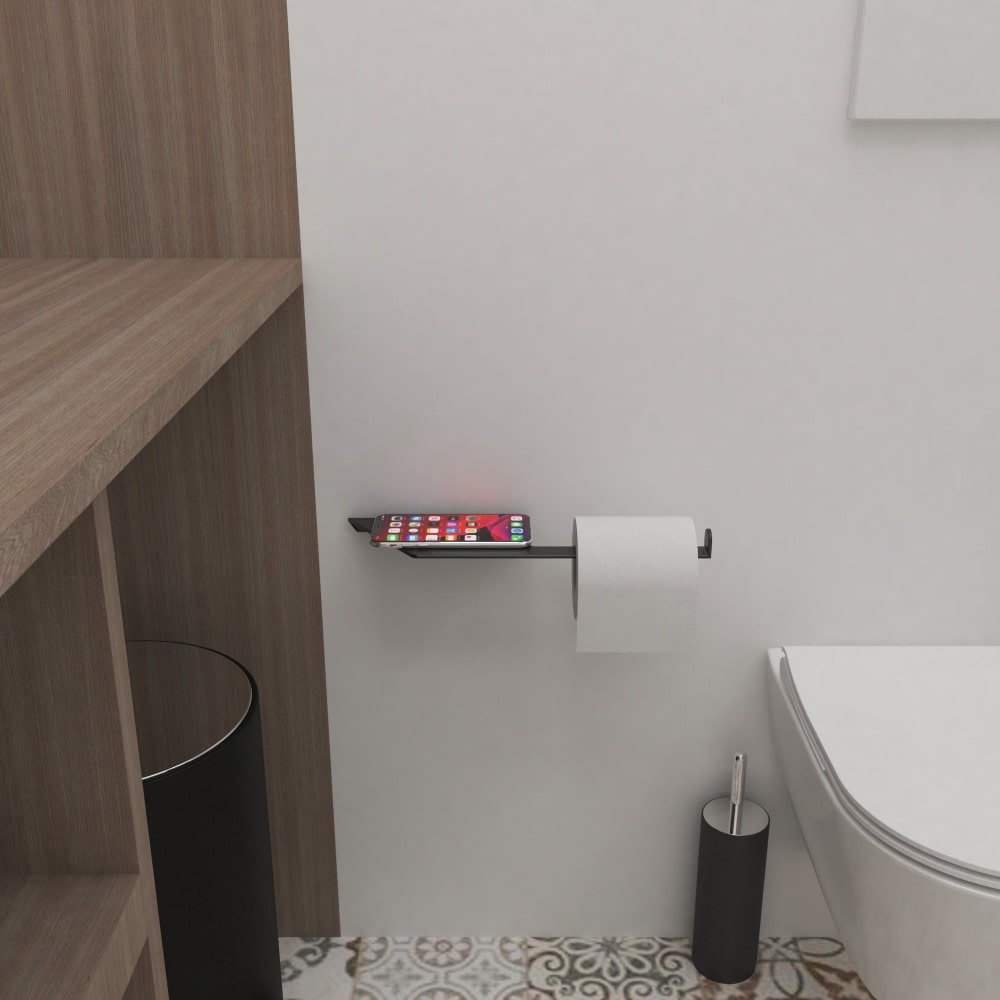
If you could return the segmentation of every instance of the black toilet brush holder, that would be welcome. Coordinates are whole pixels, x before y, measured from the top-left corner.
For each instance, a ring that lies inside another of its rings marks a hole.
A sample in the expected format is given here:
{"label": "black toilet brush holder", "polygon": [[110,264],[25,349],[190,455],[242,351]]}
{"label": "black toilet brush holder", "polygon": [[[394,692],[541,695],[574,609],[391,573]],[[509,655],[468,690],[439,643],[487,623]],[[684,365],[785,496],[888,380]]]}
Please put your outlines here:
{"label": "black toilet brush holder", "polygon": [[731,798],[721,797],[707,803],[702,810],[692,948],[692,960],[699,973],[711,981],[727,984],[742,982],[750,978],[756,969],[770,817],[760,805],[744,798],[737,834],[731,832]]}

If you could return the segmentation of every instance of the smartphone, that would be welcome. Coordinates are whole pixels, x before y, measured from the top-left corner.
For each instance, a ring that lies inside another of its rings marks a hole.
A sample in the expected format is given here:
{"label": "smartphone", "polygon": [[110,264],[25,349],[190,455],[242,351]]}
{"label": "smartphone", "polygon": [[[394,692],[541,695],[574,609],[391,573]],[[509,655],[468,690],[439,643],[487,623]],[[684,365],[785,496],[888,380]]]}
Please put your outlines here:
{"label": "smartphone", "polygon": [[527,547],[531,541],[529,516],[519,514],[468,514],[380,514],[375,518],[371,535],[371,545],[385,547],[429,546],[436,544],[450,544],[485,547]]}

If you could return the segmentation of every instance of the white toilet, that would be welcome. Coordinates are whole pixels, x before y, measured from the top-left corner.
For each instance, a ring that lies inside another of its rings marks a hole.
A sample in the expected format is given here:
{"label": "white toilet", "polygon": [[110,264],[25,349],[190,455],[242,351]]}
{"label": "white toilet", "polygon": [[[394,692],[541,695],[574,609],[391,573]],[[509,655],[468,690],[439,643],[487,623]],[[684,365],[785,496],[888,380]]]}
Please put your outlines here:
{"label": "white toilet", "polygon": [[785,647],[769,650],[768,686],[773,738],[792,802],[834,922],[859,975],[877,1000],[985,1000],[1000,997],[1000,647],[830,647]]}

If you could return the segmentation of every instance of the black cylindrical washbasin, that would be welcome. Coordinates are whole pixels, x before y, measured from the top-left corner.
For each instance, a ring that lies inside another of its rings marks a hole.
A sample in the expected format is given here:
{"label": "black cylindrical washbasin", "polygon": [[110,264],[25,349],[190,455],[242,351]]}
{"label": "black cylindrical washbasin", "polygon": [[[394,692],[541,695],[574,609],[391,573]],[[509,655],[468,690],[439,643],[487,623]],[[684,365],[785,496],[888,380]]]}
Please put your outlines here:
{"label": "black cylindrical washbasin", "polygon": [[183,643],[140,641],[127,643],[148,828],[170,1000],[282,1000],[258,691],[252,677],[239,663],[213,650]]}
{"label": "black cylindrical washbasin", "polygon": [[739,833],[730,833],[730,797],[713,799],[702,809],[692,949],[692,962],[703,976],[718,983],[731,984],[746,981],[756,970],[769,830],[769,815],[760,805],[745,799]]}

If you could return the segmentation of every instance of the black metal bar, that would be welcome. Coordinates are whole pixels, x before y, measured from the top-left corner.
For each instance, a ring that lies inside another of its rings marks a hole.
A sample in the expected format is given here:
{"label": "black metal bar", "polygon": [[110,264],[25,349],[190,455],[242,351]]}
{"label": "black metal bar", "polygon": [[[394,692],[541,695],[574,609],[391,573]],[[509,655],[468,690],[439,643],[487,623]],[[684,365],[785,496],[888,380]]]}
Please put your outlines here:
{"label": "black metal bar", "polygon": [[574,546],[542,546],[532,545],[525,547],[511,547],[479,548],[446,544],[426,547],[400,547],[400,551],[413,558],[476,558],[553,559],[574,558],[576,553]]}
{"label": "black metal bar", "polygon": [[704,545],[698,547],[698,557],[701,559],[711,559],[712,555],[713,541],[712,529],[706,529],[704,537]]}
{"label": "black metal bar", "polygon": [[[438,546],[417,547],[413,546],[398,546],[401,552],[411,558],[471,558],[542,559],[575,558],[576,552],[574,546],[546,546],[532,545],[525,547],[502,547],[490,548],[442,544]],[[373,528],[375,519],[371,517],[349,517],[348,521],[357,532],[370,534]],[[704,545],[698,546],[698,558],[703,559],[712,559],[713,535],[711,529],[706,529],[704,537]]]}

